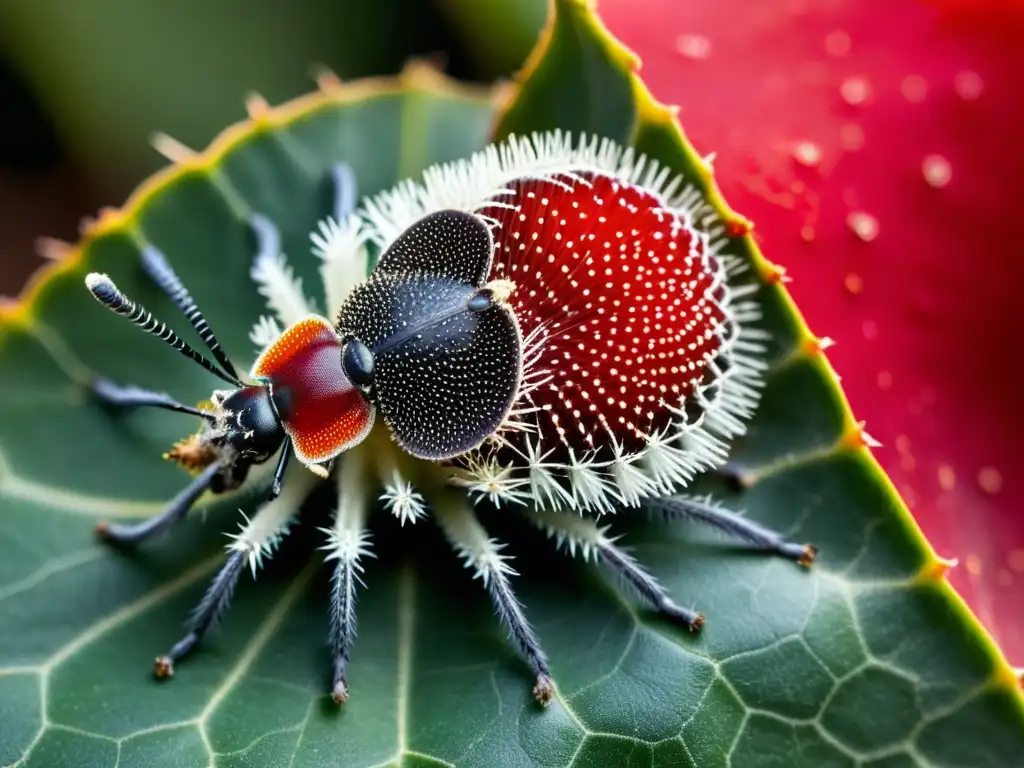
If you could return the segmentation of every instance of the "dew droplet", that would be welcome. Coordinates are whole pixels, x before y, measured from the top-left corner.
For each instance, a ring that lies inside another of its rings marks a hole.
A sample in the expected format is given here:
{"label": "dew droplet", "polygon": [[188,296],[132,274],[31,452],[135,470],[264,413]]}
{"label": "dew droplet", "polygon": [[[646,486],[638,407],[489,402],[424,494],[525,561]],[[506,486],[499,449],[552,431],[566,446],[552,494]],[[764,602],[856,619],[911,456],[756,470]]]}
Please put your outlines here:
{"label": "dew droplet", "polygon": [[822,150],[819,145],[811,141],[805,140],[797,141],[793,146],[792,153],[794,160],[802,165],[809,167],[815,167],[822,161]]}
{"label": "dew droplet", "polygon": [[810,243],[815,239],[816,233],[814,227],[810,225],[803,225],[800,230],[800,236],[803,241]]}
{"label": "dew droplet", "polygon": [[876,321],[868,320],[862,323],[862,333],[866,340],[873,340],[877,338],[878,334],[878,327]]}
{"label": "dew droplet", "polygon": [[877,383],[880,389],[887,390],[892,387],[893,379],[892,373],[886,370],[882,370],[877,375]]}
{"label": "dew droplet", "polygon": [[981,469],[978,474],[978,483],[982,490],[990,494],[996,494],[1001,490],[1003,482],[1002,476],[998,469],[990,466],[986,466]]}
{"label": "dew droplet", "polygon": [[980,97],[983,90],[983,82],[979,74],[971,70],[965,70],[956,74],[953,82],[956,93],[964,100],[975,100]]}
{"label": "dew droplet", "polygon": [[913,103],[920,103],[926,98],[928,90],[928,85],[924,78],[919,75],[909,75],[902,79],[900,88],[901,92],[905,99]]}
{"label": "dew droplet", "polygon": [[711,50],[711,44],[709,39],[705,36],[697,34],[685,34],[679,36],[676,41],[676,51],[687,58],[695,60],[704,60],[709,57]]}
{"label": "dew droplet", "polygon": [[909,453],[911,449],[911,445],[909,437],[905,434],[900,434],[896,436],[895,443],[896,448],[899,453]]}
{"label": "dew droplet", "polygon": [[862,211],[856,211],[850,213],[847,217],[846,222],[849,228],[864,242],[870,242],[877,238],[879,228],[879,224],[877,219],[870,214]]}
{"label": "dew droplet", "polygon": [[1012,586],[1014,581],[1013,574],[1005,568],[999,568],[996,579],[998,585],[1005,588]]}
{"label": "dew droplet", "polygon": [[859,125],[853,124],[846,124],[841,127],[839,132],[841,145],[845,151],[858,151],[863,147],[865,138],[863,130]]}
{"label": "dew droplet", "polygon": [[845,78],[840,87],[840,94],[844,101],[851,106],[855,106],[863,104],[870,97],[871,89],[869,82],[865,78],[858,76]]}
{"label": "dew droplet", "polygon": [[864,285],[862,277],[856,273],[848,273],[844,279],[844,288],[850,293],[854,295],[860,294],[863,290]]}
{"label": "dew droplet", "polygon": [[937,473],[939,485],[943,490],[950,491],[954,489],[956,485],[956,475],[954,470],[950,465],[944,464],[939,467]]}
{"label": "dew droplet", "polygon": [[980,575],[982,571],[982,563],[980,558],[975,554],[971,554],[966,557],[965,562],[967,570],[973,575]]}
{"label": "dew droplet", "polygon": [[927,183],[932,187],[939,188],[946,186],[951,179],[952,168],[949,162],[944,156],[932,154],[925,157],[922,163],[922,172]]}
{"label": "dew droplet", "polygon": [[841,57],[849,53],[851,46],[851,39],[848,33],[841,30],[837,30],[828,34],[825,39],[825,49],[828,54],[835,57]]}

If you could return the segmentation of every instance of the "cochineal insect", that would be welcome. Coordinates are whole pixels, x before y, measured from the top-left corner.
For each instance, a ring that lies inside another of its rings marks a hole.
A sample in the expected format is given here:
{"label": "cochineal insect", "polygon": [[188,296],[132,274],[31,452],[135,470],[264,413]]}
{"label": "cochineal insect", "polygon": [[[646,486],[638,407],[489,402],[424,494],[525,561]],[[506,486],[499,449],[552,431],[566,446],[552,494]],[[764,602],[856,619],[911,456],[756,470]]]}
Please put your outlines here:
{"label": "cochineal insect", "polygon": [[[200,497],[239,488],[255,467],[277,459],[267,498],[230,542],[228,558],[190,619],[187,635],[156,660],[155,675],[167,678],[219,620],[247,563],[254,574],[286,533],[302,500],[322,478],[335,480],[339,503],[324,547],[334,567],[330,630],[334,701],[348,699],[347,669],[356,629],[355,599],[362,558],[370,553],[367,518],[379,504],[409,524],[431,515],[484,586],[535,681],[534,696],[546,706],[555,692],[547,657],[512,588],[510,558],[475,516],[474,507],[490,504],[524,516],[570,553],[601,563],[660,613],[696,632],[703,615],[676,602],[650,573],[618,545],[601,518],[641,508],[669,519],[689,517],[806,566],[815,552],[685,489],[699,473],[725,468],[732,439],[743,433],[760,400],[765,337],[740,258],[730,255],[723,225],[697,190],[655,163],[606,139],[571,136],[557,131],[497,143],[465,159],[429,168],[419,181],[407,180],[356,205],[355,180],[347,165],[334,167],[335,213],[311,233],[332,321],[314,311],[279,253],[277,228],[259,214],[251,222],[260,245],[251,275],[279,318],[261,317],[251,336],[261,349],[247,378],[240,377],[197,306],[163,255],[151,246],[142,250],[142,268],[183,312],[212,355],[212,362],[100,274],[89,274],[85,283],[98,301],[160,338],[230,385],[196,408],[161,394],[97,379],[94,395],[114,407],[153,406],[198,416],[202,427],[168,451],[194,477],[160,514],[134,524],[100,524],[98,531],[109,542],[137,545],[181,521]],[[295,460],[311,472],[288,472]],[[367,271],[373,248],[381,255]]]}

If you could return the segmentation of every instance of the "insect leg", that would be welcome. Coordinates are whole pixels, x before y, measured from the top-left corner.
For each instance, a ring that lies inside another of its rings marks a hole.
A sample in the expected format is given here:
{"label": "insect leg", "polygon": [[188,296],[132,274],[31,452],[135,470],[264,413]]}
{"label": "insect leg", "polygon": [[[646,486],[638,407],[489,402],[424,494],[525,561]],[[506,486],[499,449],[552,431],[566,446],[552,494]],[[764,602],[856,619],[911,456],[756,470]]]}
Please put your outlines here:
{"label": "insect leg", "polygon": [[636,591],[656,609],[670,618],[684,624],[692,631],[698,630],[704,624],[704,617],[698,612],[681,606],[671,599],[662,585],[638,564],[636,560],[610,540],[606,539],[598,545],[600,561],[630,584]]}
{"label": "insect leg", "polygon": [[[343,703],[348,699],[347,672],[351,651],[356,635],[357,622],[355,608],[357,584],[365,586],[359,574],[362,570],[359,560],[359,550],[339,555],[332,580],[330,640],[332,649],[332,699],[339,704]],[[360,543],[359,548],[363,549],[365,545]]]}
{"label": "insect leg", "polygon": [[811,544],[799,544],[790,542],[778,533],[738,514],[716,506],[708,502],[684,496],[672,496],[644,500],[645,505],[650,511],[660,514],[667,519],[690,518],[711,526],[763,549],[795,561],[801,565],[808,566],[813,563],[817,553],[816,547]]}
{"label": "insect leg", "polygon": [[444,504],[434,504],[436,519],[450,542],[464,560],[467,567],[474,569],[474,578],[479,577],[487,588],[494,606],[522,655],[528,663],[537,678],[532,692],[541,706],[548,706],[555,693],[546,656],[512,589],[509,576],[516,573],[506,562],[507,557],[500,554],[503,545],[490,538],[469,507],[462,499],[447,497]]}
{"label": "insect leg", "polygon": [[96,378],[91,383],[91,388],[94,395],[106,404],[120,408],[143,407],[156,407],[197,416],[209,420],[213,420],[213,414],[179,403],[166,394],[154,392],[133,386],[120,386],[105,378]]}
{"label": "insect leg", "polygon": [[213,330],[182,282],[162,253],[153,246],[147,246],[142,250],[141,259],[143,267],[147,273],[184,314],[211,352],[215,359],[232,378],[239,379],[236,370],[224,351]]}
{"label": "insect leg", "polygon": [[228,548],[230,554],[221,570],[212,581],[200,603],[190,617],[186,636],[172,647],[168,654],[157,658],[154,671],[159,678],[173,675],[175,662],[188,655],[225,614],[243,568],[247,562],[254,578],[265,559],[271,556],[288,530],[296,512],[315,484],[314,478],[306,472],[293,476],[280,497],[263,504],[252,518],[246,520],[239,533],[231,535],[232,541]]}
{"label": "insect leg", "polygon": [[290,459],[292,454],[292,444],[290,439],[286,439],[283,446],[275,472],[274,478],[269,495],[270,500],[276,499],[280,495],[284,476]]}
{"label": "insect leg", "polygon": [[199,497],[209,488],[216,476],[222,469],[221,464],[215,463],[207,467],[199,474],[195,476],[189,484],[173,498],[163,512],[134,525],[111,524],[103,521],[97,527],[97,533],[105,540],[120,544],[137,544],[165,531],[183,519]]}
{"label": "insect leg", "polygon": [[606,535],[607,527],[598,525],[592,518],[550,510],[533,510],[529,515],[532,522],[543,530],[573,556],[579,551],[585,559],[592,559],[602,564],[623,580],[648,603],[661,613],[695,631],[702,626],[704,619],[700,613],[681,606],[671,599],[663,586],[625,551],[615,544],[615,539]]}
{"label": "insect leg", "polygon": [[174,675],[174,664],[190,653],[207,633],[220,619],[227,609],[248,555],[242,551],[232,551],[224,565],[212,581],[198,606],[190,618],[186,636],[174,645],[167,654],[157,658],[154,667],[154,673],[159,678],[166,678]]}
{"label": "insect leg", "polygon": [[354,172],[348,164],[341,163],[334,166],[331,170],[335,191],[335,206],[334,217],[336,222],[342,222],[355,210],[357,199],[357,186]]}
{"label": "insect leg", "polygon": [[333,529],[323,529],[330,539],[323,549],[328,551],[327,560],[337,560],[332,583],[330,630],[330,641],[332,649],[332,698],[338,705],[348,700],[347,670],[357,626],[355,607],[357,585],[362,585],[360,557],[372,556],[365,524],[367,504],[365,479],[361,476],[370,468],[354,454],[345,457],[337,476],[338,488],[338,504]]}

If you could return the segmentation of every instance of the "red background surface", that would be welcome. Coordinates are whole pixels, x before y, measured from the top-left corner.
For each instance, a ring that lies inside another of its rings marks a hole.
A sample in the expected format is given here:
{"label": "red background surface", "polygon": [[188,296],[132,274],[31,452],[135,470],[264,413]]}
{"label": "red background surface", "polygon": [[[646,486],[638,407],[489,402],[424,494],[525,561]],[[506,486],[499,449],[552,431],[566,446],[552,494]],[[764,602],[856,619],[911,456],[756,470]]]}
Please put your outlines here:
{"label": "red background surface", "polygon": [[765,255],[788,270],[790,289],[814,332],[837,341],[828,352],[858,418],[883,446],[875,451],[940,555],[960,559],[949,578],[1017,666],[1024,662],[1024,481],[1014,467],[1022,456],[1021,356],[1024,352],[1024,252],[1018,230],[1024,220],[1021,191],[1024,176],[1024,2],[889,0],[883,4],[861,0],[707,0],[601,0],[598,11],[612,32],[643,59],[642,76],[658,100],[680,105],[682,126],[701,153],[716,152],[716,177],[730,205],[753,221]]}

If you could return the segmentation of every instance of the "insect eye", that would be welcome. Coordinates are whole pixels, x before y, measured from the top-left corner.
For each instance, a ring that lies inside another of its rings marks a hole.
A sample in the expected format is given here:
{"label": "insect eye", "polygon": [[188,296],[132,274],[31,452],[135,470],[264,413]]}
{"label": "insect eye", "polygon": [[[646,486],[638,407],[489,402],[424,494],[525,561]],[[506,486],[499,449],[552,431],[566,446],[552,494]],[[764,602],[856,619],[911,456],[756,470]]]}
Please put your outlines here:
{"label": "insect eye", "polygon": [[491,308],[494,302],[490,290],[486,289],[481,289],[472,296],[467,303],[467,308],[470,312],[477,313],[485,311]]}
{"label": "insect eye", "polygon": [[372,353],[364,343],[357,339],[353,339],[346,345],[342,355],[342,363],[345,373],[354,385],[366,391],[372,386],[374,371],[374,358]]}

